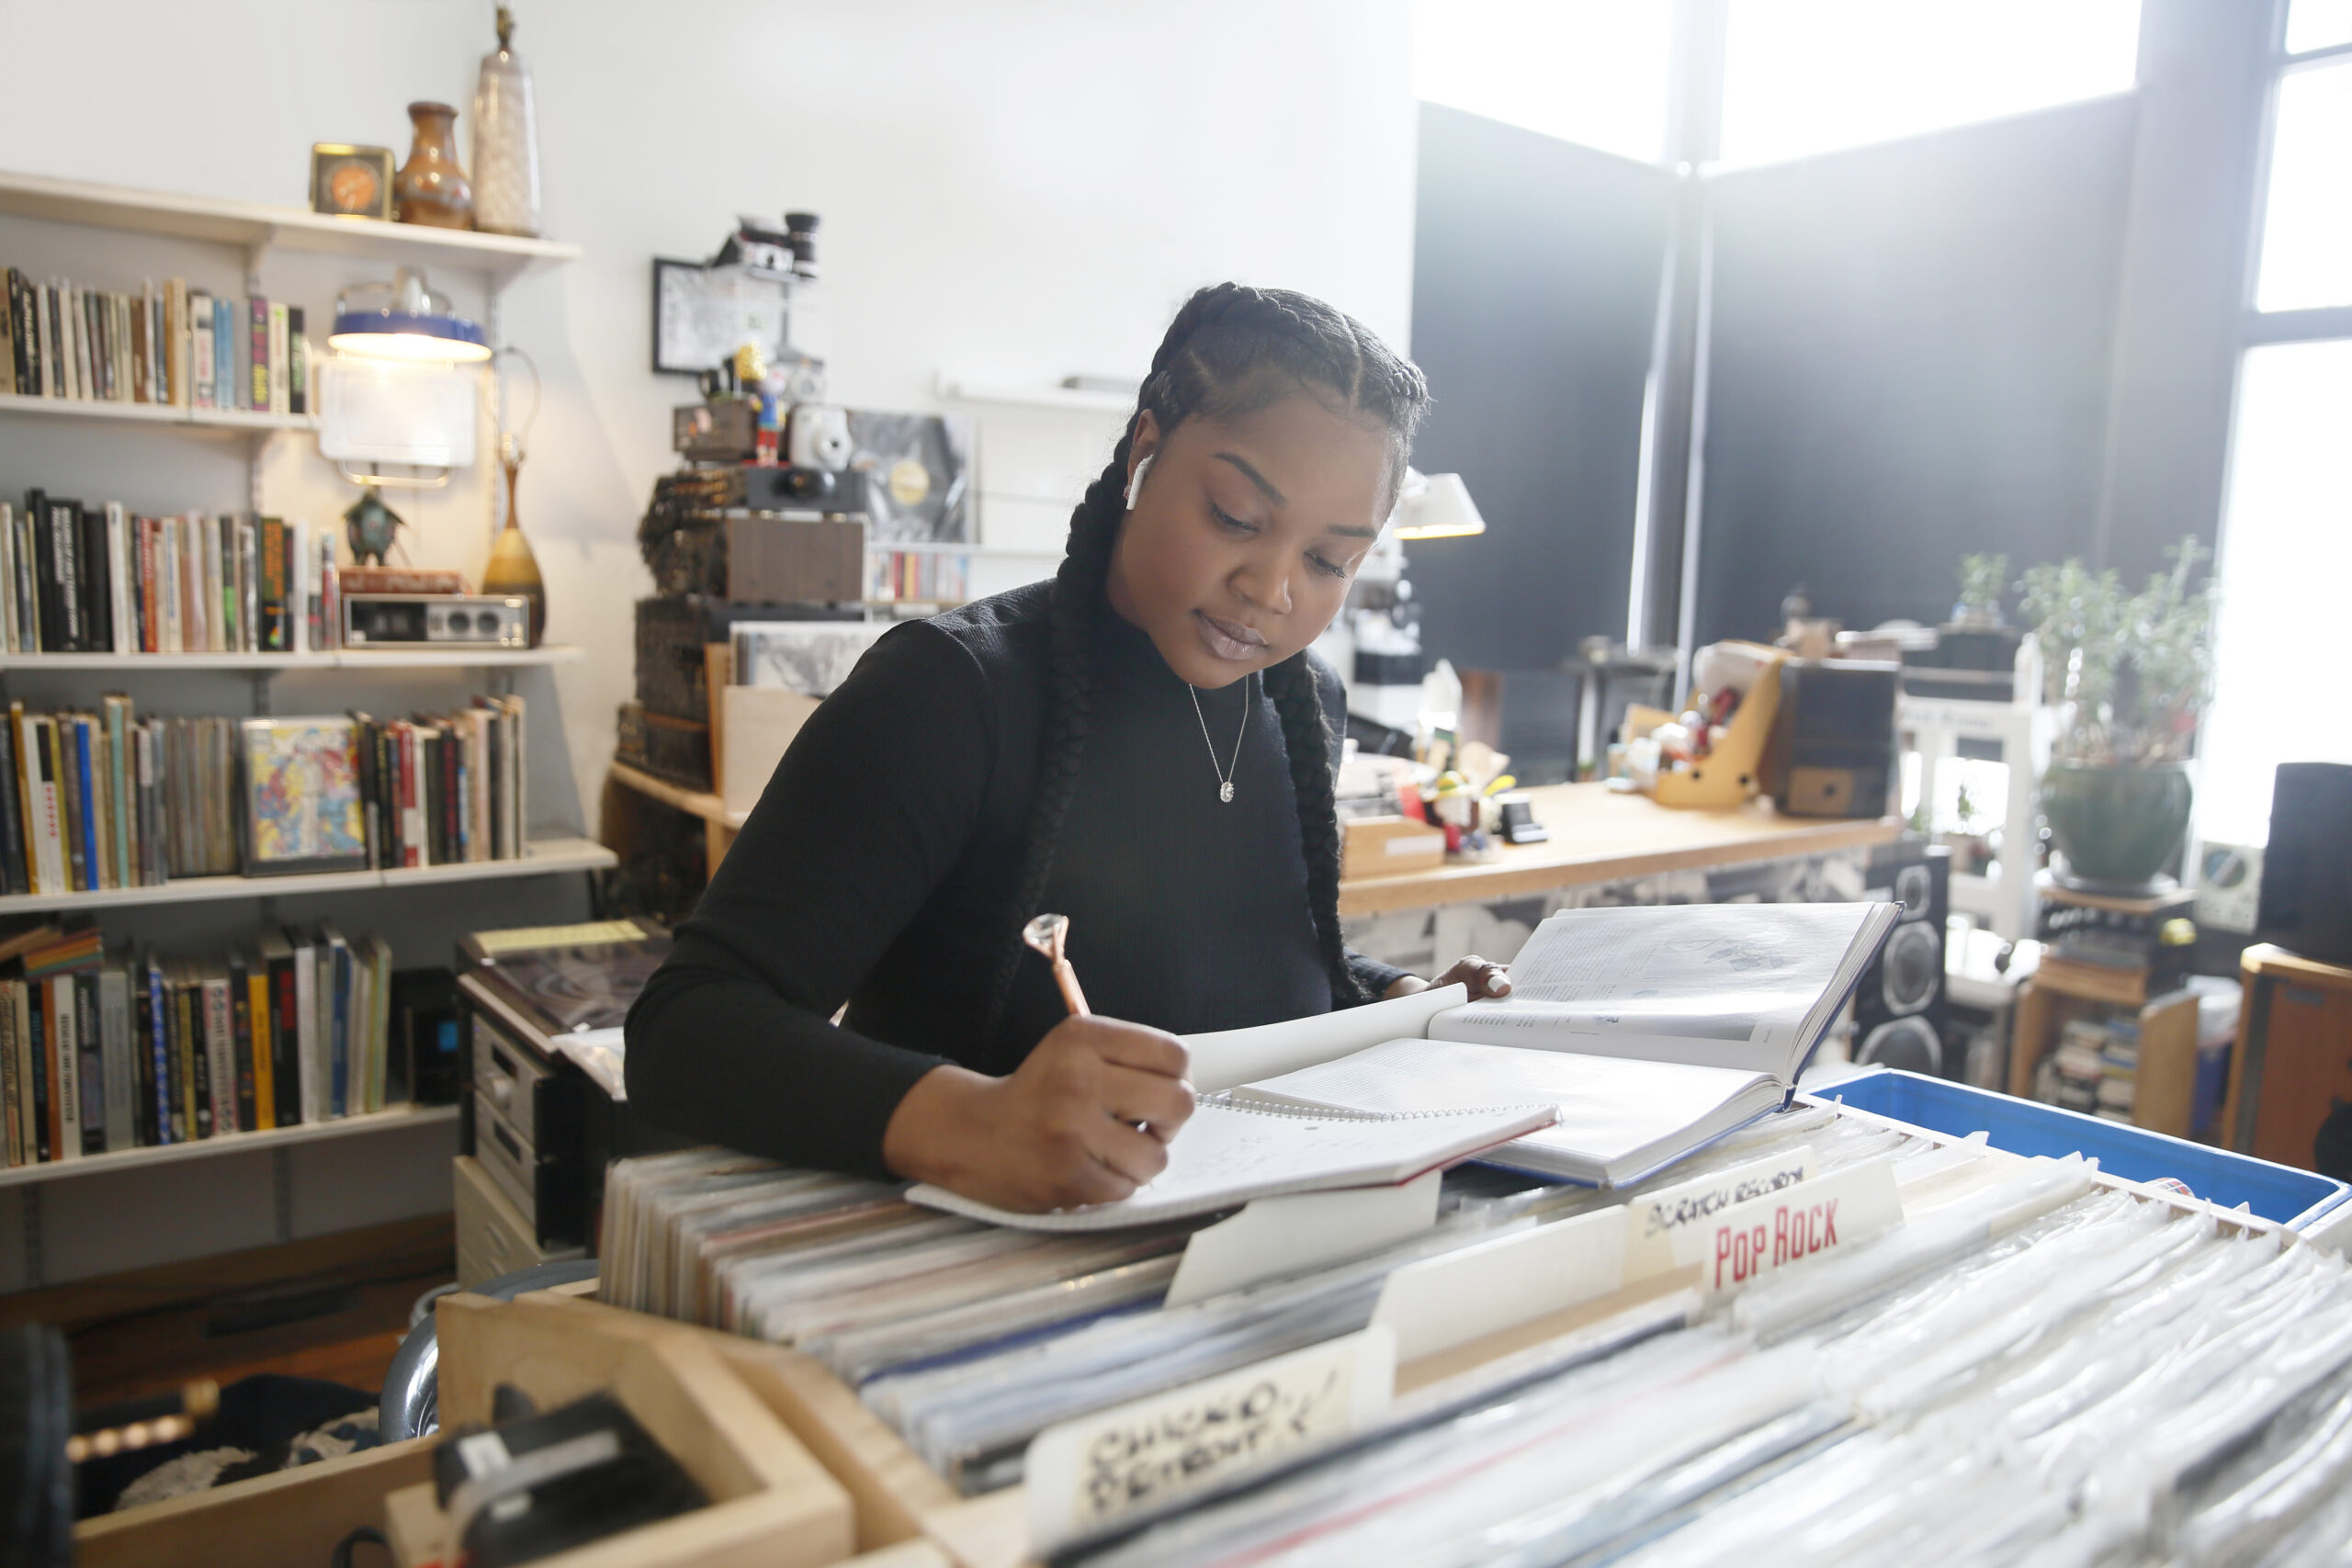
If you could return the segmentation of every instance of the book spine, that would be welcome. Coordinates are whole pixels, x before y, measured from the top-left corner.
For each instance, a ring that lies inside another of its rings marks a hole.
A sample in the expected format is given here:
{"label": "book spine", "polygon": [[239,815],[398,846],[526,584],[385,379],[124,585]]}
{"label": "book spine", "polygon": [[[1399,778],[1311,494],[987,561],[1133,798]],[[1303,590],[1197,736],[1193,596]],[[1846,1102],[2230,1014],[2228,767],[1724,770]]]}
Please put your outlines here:
{"label": "book spine", "polygon": [[22,1020],[28,1024],[36,1160],[42,1164],[59,1158],[54,1143],[56,1133],[55,1102],[57,1093],[47,985],[38,981],[28,981],[27,1009]]}
{"label": "book spine", "polygon": [[0,889],[12,896],[22,896],[32,890],[27,856],[20,763],[16,739],[17,725],[12,721],[0,725]]}
{"label": "book spine", "polygon": [[79,885],[85,890],[97,890],[103,886],[94,773],[96,766],[92,745],[92,726],[85,715],[71,718],[74,770],[74,815]]}
{"label": "book spine", "polygon": [[[242,1085],[236,1067],[228,980],[221,976],[207,976],[201,984],[199,999],[205,1043],[208,1055],[207,1073],[215,1134],[235,1133],[249,1126],[239,1119],[238,1103]],[[241,1090],[249,1095],[249,1086]]]}
{"label": "book spine", "polygon": [[109,576],[110,554],[107,538],[107,512],[105,507],[77,508],[77,558],[81,566],[84,623],[85,645],[91,651],[115,651],[112,607],[113,589]]}
{"label": "book spine", "polygon": [[290,381],[288,365],[288,307],[274,302],[269,308],[267,321],[267,341],[270,394],[267,409],[274,413],[283,415],[290,412]]}
{"label": "book spine", "polygon": [[134,577],[131,560],[130,518],[120,502],[107,502],[104,513],[104,536],[108,585],[109,648],[112,652],[127,654],[137,650],[136,623],[132,604]]}
{"label": "book spine", "polygon": [[281,519],[266,517],[259,520],[261,577],[260,592],[264,648],[269,651],[286,651],[289,647],[286,613],[287,572],[287,530]]}
{"label": "book spine", "polygon": [[60,794],[60,767],[54,722],[44,716],[28,717],[30,746],[28,757],[30,773],[37,861],[43,895],[73,891],[66,874],[63,824]]}
{"label": "book spine", "polygon": [[259,960],[251,965],[245,979],[248,991],[247,1011],[254,1099],[254,1126],[264,1131],[277,1125],[275,1094],[272,1013],[267,962]]}
{"label": "book spine", "polygon": [[298,962],[293,954],[279,952],[269,960],[269,985],[273,1006],[271,1047],[277,1125],[283,1127],[296,1125],[303,1120],[300,1064],[300,994],[297,979]]}
{"label": "book spine", "polygon": [[311,412],[310,389],[310,358],[305,335],[306,321],[303,308],[289,305],[286,309],[288,412],[300,416]]}
{"label": "book spine", "polygon": [[173,515],[160,520],[158,541],[158,592],[161,603],[160,619],[163,651],[176,653],[187,650],[187,632],[183,624],[182,557],[181,535],[188,525],[188,519]]}
{"label": "book spine", "polygon": [[209,293],[198,291],[189,295],[191,397],[193,407],[207,409],[217,408],[216,378],[215,322],[212,299]]}
{"label": "book spine", "polygon": [[269,302],[264,298],[254,297],[248,300],[250,373],[247,407],[256,412],[266,412],[272,408],[272,389],[270,383],[269,322],[270,319]]}
{"label": "book spine", "polygon": [[5,1117],[5,1144],[7,1165],[14,1167],[27,1163],[20,1095],[22,1088],[16,1048],[15,1014],[8,998],[11,989],[23,982],[0,979],[0,1117]]}
{"label": "book spine", "polygon": [[102,970],[98,976],[98,1021],[104,1058],[104,1119],[105,1148],[110,1152],[134,1147],[139,1143],[135,1114],[138,1075],[134,1072],[134,1040],[131,1031],[129,976],[126,970],[118,964]]}
{"label": "book spine", "polygon": [[330,944],[332,989],[328,1012],[330,1022],[331,1113],[338,1118],[351,1113],[352,1067],[351,1006],[354,981],[351,949],[339,936]]}
{"label": "book spine", "polygon": [[232,1060],[235,1085],[235,1114],[240,1130],[259,1129],[257,1100],[258,1090],[254,1047],[254,1021],[251,1003],[252,994],[249,973],[242,957],[232,957],[228,967],[226,985]]}
{"label": "book spine", "polygon": [[48,1009],[47,1021],[51,1046],[50,1069],[53,1077],[51,1143],[57,1159],[63,1161],[82,1156],[82,1124],[80,1110],[80,1066],[76,1027],[74,976],[51,976],[42,983]]}
{"label": "book spine", "polygon": [[286,556],[288,632],[290,650],[298,653],[310,651],[316,646],[311,635],[313,615],[311,599],[314,571],[309,522],[298,518],[288,526]]}
{"label": "book spine", "polygon": [[55,737],[62,863],[69,887],[74,891],[90,891],[80,818],[82,801],[77,727],[72,715],[56,715],[44,720]]}
{"label": "book spine", "polygon": [[80,1070],[79,1095],[81,1150],[85,1156],[107,1153],[107,1087],[104,1041],[100,1026],[98,974],[85,970],[71,977],[75,1015],[75,1032]]}
{"label": "book spine", "polygon": [[209,1070],[209,1055],[204,1047],[199,987],[184,976],[171,987],[174,1040],[185,1102],[184,1113],[192,1139],[209,1139],[214,1132]]}
{"label": "book spine", "polygon": [[225,581],[222,540],[223,518],[209,514],[201,519],[200,538],[203,554],[203,584],[207,649],[217,652],[229,651],[226,617],[229,603]]}
{"label": "book spine", "polygon": [[129,1047],[132,1065],[134,1093],[132,1110],[135,1139],[140,1146],[152,1146],[166,1142],[167,1124],[158,1124],[158,1111],[163,1101],[153,1040],[155,1014],[148,987],[144,963],[135,964],[128,976],[132,1032]]}

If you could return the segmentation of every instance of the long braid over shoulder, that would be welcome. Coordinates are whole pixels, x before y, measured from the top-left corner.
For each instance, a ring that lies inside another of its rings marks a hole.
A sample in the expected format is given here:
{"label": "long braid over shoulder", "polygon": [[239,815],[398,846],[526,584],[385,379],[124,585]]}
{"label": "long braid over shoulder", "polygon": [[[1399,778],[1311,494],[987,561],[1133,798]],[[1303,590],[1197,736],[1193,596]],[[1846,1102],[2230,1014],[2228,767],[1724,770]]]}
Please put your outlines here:
{"label": "long braid over shoulder", "polygon": [[[1123,517],[1129,461],[1140,416],[1151,412],[1163,438],[1190,417],[1232,417],[1271,405],[1303,386],[1385,431],[1392,453],[1391,494],[1400,479],[1412,434],[1429,400],[1420,372],[1349,316],[1307,295],[1227,283],[1196,291],[1172,321],[1138,393],[1138,406],[1106,465],[1073,512],[1065,556],[1052,586],[1047,694],[1034,812],[981,1038],[992,1041],[1001,1025],[1022,954],[1018,929],[1040,908],[1083,757],[1094,694],[1092,627],[1105,603],[1105,583]],[[1367,999],[1346,958],[1337,908],[1340,854],[1325,712],[1305,652],[1263,671],[1264,689],[1280,715],[1298,813],[1311,908],[1336,1006]]]}

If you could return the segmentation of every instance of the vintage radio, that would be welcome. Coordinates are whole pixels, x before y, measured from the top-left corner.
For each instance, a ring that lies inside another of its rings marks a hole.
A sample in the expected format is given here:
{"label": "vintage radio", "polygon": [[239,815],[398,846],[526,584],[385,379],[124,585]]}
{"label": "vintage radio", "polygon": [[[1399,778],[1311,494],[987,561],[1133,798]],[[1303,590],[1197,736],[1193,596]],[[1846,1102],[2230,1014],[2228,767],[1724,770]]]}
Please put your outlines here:
{"label": "vintage radio", "polygon": [[529,646],[529,602],[519,596],[469,596],[441,594],[354,594],[345,597],[343,639],[346,648],[433,644],[524,648]]}

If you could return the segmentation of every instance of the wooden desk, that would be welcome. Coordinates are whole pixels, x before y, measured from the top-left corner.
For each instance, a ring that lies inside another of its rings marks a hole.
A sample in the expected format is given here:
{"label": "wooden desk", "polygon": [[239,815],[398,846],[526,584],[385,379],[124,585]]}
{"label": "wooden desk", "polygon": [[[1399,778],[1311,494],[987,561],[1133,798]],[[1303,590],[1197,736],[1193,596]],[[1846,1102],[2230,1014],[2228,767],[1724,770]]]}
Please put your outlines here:
{"label": "wooden desk", "polygon": [[1782,817],[1755,803],[1727,810],[1675,809],[1659,806],[1645,796],[1611,791],[1602,783],[1540,786],[1527,791],[1536,818],[1551,833],[1545,843],[1502,847],[1496,861],[1340,883],[1340,912],[1343,918],[1528,896],[1679,870],[1707,869],[1876,846],[1894,840],[1902,829],[1898,818],[1835,819]]}

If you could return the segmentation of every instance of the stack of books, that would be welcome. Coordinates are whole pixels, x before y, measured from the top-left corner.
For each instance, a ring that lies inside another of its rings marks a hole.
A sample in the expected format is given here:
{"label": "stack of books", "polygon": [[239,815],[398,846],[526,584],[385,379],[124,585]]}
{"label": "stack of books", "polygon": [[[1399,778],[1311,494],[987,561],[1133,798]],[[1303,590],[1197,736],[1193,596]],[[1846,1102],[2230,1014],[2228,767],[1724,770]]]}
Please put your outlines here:
{"label": "stack of books", "polygon": [[391,869],[523,858],[527,844],[526,712],[521,696],[478,697],[457,712],[379,721],[364,714],[312,716],[139,718],[129,695],[107,694],[96,711],[31,712],[13,702],[0,731],[0,892],[51,895],[164,886],[174,877]]}
{"label": "stack of books", "polygon": [[0,625],[8,652],[300,652],[339,646],[341,586],[332,532],[271,517],[190,513],[156,517],[132,514],[118,502],[93,506],[33,489],[20,507],[0,501]]}
{"label": "stack of books", "polygon": [[174,958],[122,946],[108,953],[97,927],[40,926],[0,942],[0,1108],[8,1165],[28,1165],[326,1121],[386,1108],[391,977],[390,949],[376,935],[348,942],[332,924],[270,930],[215,958]]}
{"label": "stack of books", "polygon": [[2139,1034],[2137,1023],[2127,1019],[2075,1019],[2065,1024],[2057,1048],[2044,1063],[2047,1071],[2037,1087],[2037,1097],[2048,1103],[2127,1123],[2133,1122],[2137,1086]]}
{"label": "stack of books", "polygon": [[62,277],[38,283],[16,267],[8,267],[6,307],[0,310],[0,390],[22,396],[303,415],[314,412],[304,309],[260,298],[216,298],[176,278],[141,284],[137,293],[85,288]]}

